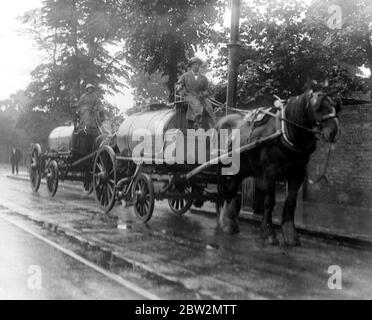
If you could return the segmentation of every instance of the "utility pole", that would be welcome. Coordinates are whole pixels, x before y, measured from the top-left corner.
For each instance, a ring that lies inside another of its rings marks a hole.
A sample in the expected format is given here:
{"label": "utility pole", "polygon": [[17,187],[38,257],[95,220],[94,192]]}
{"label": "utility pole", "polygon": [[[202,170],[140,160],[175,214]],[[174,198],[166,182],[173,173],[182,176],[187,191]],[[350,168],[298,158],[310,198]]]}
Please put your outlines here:
{"label": "utility pole", "polygon": [[240,48],[241,46],[239,41],[240,29],[240,24],[241,0],[231,0],[232,2],[231,30],[231,37],[229,45],[228,43],[229,55],[229,71],[228,78],[227,101],[227,108],[235,108],[237,103],[237,96],[238,74],[240,54]]}

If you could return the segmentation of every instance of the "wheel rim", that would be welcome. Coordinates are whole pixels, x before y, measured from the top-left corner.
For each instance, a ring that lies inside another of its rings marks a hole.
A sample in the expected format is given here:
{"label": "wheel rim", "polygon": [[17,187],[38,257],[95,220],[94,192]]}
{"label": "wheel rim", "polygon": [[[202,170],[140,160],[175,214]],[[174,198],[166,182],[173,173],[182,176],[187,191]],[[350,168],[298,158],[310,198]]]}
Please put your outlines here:
{"label": "wheel rim", "polygon": [[[191,201],[193,200],[188,200],[184,198],[177,198],[175,199],[169,199],[168,202],[171,210],[175,213],[181,215],[185,214],[191,207],[193,202]],[[187,193],[190,193],[190,190],[187,189],[183,192]]]}
{"label": "wheel rim", "polygon": [[56,162],[54,161],[48,165],[46,183],[47,181],[47,188],[50,195],[50,196],[54,197],[56,193],[57,192],[59,179],[58,174],[58,166]]}
{"label": "wheel rim", "polygon": [[154,201],[155,203],[154,195],[154,191],[151,179],[146,175],[141,175],[137,180],[134,187],[134,209],[137,216],[142,222],[147,223],[152,217],[154,209]]}
{"label": "wheel rim", "polygon": [[36,148],[32,151],[31,155],[30,172],[30,178],[31,186],[33,191],[36,192],[39,190],[41,182],[41,177],[39,159],[39,153],[37,149]]}
{"label": "wheel rim", "polygon": [[94,167],[93,178],[93,186],[95,194],[96,200],[102,209],[106,212],[111,211],[115,203],[116,191],[116,175],[115,156],[112,150],[104,149],[97,156]]}

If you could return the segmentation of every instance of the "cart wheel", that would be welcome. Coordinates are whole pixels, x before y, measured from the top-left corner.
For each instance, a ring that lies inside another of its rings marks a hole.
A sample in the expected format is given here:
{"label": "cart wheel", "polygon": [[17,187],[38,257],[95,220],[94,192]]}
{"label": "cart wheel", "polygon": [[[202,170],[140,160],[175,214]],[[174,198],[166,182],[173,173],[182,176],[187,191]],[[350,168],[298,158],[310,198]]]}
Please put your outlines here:
{"label": "cart wheel", "polygon": [[84,192],[84,194],[88,196],[92,194],[94,190],[93,183],[93,177],[91,172],[87,173],[85,178],[83,186]]}
{"label": "cart wheel", "polygon": [[116,174],[116,157],[115,153],[112,148],[108,146],[103,146],[99,151],[96,157],[94,165],[93,174],[93,187],[96,200],[102,210],[106,213],[110,212],[113,208],[115,204],[116,200],[117,172]]}
{"label": "cart wheel", "polygon": [[48,164],[47,171],[46,180],[47,188],[48,192],[51,197],[53,197],[55,196],[58,189],[59,177],[58,165],[56,161],[52,161]]}
{"label": "cart wheel", "polygon": [[[193,201],[182,198],[178,198],[174,199],[169,199],[168,201],[170,208],[174,214],[183,215],[189,211],[193,203]],[[189,194],[190,192],[190,190],[189,189],[185,189],[184,192]]]}
{"label": "cart wheel", "polygon": [[144,223],[148,223],[151,219],[154,211],[155,199],[154,188],[153,183],[149,175],[145,174],[140,174],[137,179],[133,187],[134,199],[134,209],[136,216]]}
{"label": "cart wheel", "polygon": [[37,145],[34,145],[31,151],[30,158],[30,165],[29,172],[31,187],[34,192],[38,192],[40,187],[41,181],[41,158],[40,160],[41,154],[41,147],[39,144],[35,144]]}

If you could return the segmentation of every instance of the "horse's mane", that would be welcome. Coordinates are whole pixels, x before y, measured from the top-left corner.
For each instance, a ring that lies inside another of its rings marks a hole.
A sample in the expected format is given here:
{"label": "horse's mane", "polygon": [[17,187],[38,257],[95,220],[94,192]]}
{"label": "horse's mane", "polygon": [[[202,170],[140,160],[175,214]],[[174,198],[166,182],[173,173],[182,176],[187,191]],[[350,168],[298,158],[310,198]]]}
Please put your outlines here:
{"label": "horse's mane", "polygon": [[[307,127],[311,126],[307,107],[310,99],[309,91],[307,91],[300,96],[289,98],[286,109],[286,118],[291,121],[299,125]],[[287,125],[288,134],[292,141],[296,142],[299,144],[306,144],[312,142],[314,138],[313,134],[302,129],[300,129],[288,123]]]}
{"label": "horse's mane", "polygon": [[292,120],[299,124],[304,125],[304,112],[308,101],[307,96],[307,92],[304,93],[296,97],[293,97],[288,100],[286,111],[286,116]]}

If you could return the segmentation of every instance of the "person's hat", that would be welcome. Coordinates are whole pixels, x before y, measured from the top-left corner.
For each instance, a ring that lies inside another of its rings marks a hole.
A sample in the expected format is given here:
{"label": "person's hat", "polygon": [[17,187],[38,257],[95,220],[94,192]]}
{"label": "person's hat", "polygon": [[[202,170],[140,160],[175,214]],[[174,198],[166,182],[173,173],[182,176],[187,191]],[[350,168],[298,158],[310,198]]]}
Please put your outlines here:
{"label": "person's hat", "polygon": [[195,57],[191,59],[190,58],[188,66],[190,67],[195,64],[203,65],[203,61],[199,58]]}
{"label": "person's hat", "polygon": [[91,84],[87,84],[86,89],[87,90],[91,88],[95,89],[95,86]]}

